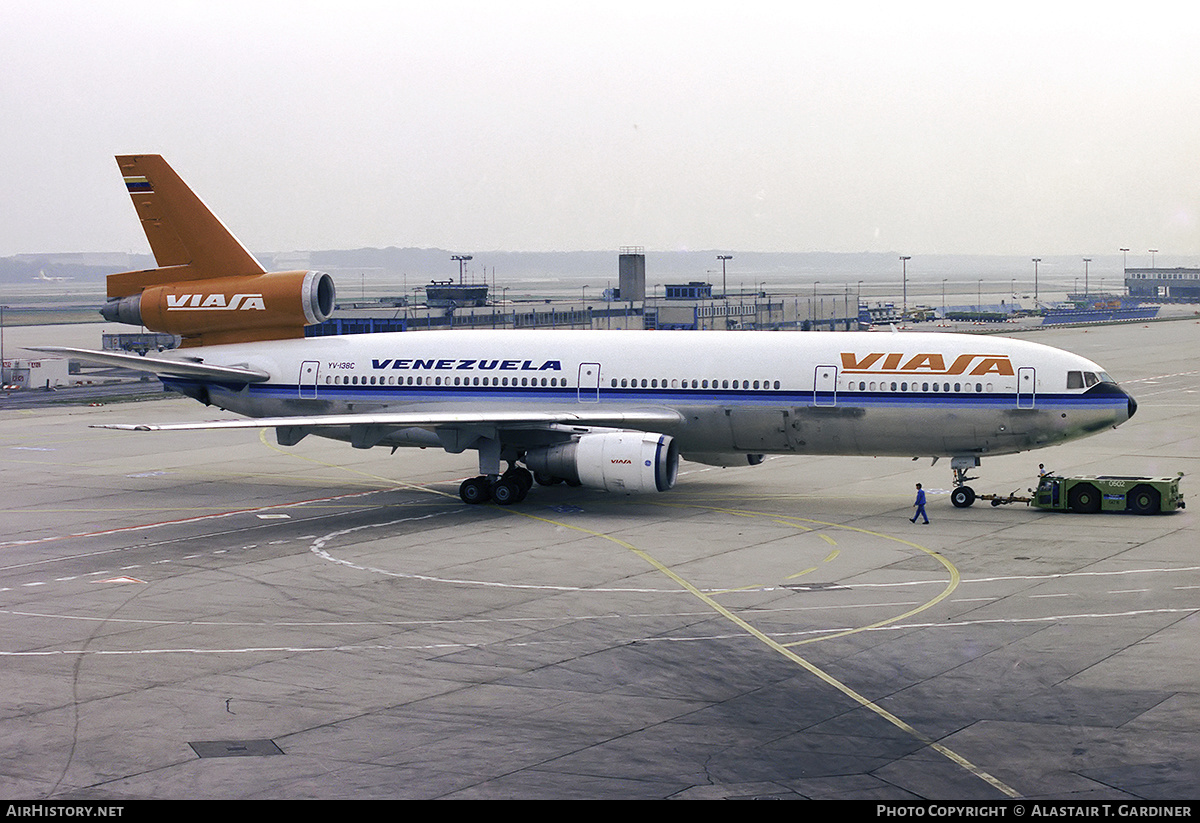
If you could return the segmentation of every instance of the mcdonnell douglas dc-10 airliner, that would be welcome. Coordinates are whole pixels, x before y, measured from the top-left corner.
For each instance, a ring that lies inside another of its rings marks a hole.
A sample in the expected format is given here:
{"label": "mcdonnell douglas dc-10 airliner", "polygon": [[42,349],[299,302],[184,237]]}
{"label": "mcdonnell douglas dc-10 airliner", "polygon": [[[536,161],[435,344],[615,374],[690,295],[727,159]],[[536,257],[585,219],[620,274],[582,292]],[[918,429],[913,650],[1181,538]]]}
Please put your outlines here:
{"label": "mcdonnell douglas dc-10 airliner", "polygon": [[1056,348],[1007,338],[949,334],[797,333],[734,331],[435,331],[304,338],[304,327],[326,320],[334,308],[334,285],[330,275],[314,271],[266,272],[159,155],[135,155],[116,158],[159,268],[110,275],[104,317],[182,336],[181,349],[148,357],[59,347],[40,349],[150,372],[175,391],[246,418],[161,425],[113,425],[108,428],[151,431],[272,427],[280,444],[292,447],[310,434],[346,441],[356,448],[432,447],[478,453],[479,475],[463,481],[458,492],[466,503],[516,504],[537,483],[563,482],[625,493],[663,492],[675,486],[679,458],[720,466],[758,464],[766,454],[949,457],[954,478],[952,503],[965,508],[976,500],[967,473],[984,457],[1055,445],[1119,425],[1133,416],[1137,403],[1094,362]]}

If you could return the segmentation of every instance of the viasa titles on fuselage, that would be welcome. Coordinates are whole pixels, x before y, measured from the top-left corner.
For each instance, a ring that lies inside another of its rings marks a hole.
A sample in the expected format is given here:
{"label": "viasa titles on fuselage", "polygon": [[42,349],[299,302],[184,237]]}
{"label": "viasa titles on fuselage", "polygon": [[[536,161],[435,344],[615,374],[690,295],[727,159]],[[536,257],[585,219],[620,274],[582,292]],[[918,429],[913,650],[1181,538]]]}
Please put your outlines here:
{"label": "viasa titles on fuselage", "polygon": [[274,427],[279,443],[293,446],[309,434],[343,440],[358,448],[416,446],[478,452],[479,475],[463,481],[458,492],[466,502],[518,503],[534,485],[560,482],[628,493],[666,491],[674,486],[680,457],[716,465],[753,465],[766,454],[950,457],[955,486],[951,500],[962,507],[974,501],[966,472],[983,457],[1048,446],[1118,425],[1133,415],[1137,404],[1097,364],[1069,352],[1015,339],[948,334],[794,333],[735,331],[433,331],[304,338],[304,327],[327,319],[334,306],[333,279],[321,272],[266,272],[158,155],[131,155],[116,158],[160,268],[111,275],[104,317],[182,336],[182,350],[151,356],[44,347],[98,363],[128,365],[157,375],[169,388],[246,418],[160,425],[115,425],[110,428],[168,430]]}

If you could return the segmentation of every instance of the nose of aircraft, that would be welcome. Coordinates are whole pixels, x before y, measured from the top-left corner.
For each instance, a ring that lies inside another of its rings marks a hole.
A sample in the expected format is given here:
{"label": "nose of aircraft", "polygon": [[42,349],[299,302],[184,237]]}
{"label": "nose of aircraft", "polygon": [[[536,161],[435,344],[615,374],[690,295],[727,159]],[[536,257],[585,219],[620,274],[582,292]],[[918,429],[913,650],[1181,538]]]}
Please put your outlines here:
{"label": "nose of aircraft", "polygon": [[1137,409],[1138,405],[1135,399],[1126,390],[1127,403],[1128,411],[1127,416],[1127,420],[1133,417]]}

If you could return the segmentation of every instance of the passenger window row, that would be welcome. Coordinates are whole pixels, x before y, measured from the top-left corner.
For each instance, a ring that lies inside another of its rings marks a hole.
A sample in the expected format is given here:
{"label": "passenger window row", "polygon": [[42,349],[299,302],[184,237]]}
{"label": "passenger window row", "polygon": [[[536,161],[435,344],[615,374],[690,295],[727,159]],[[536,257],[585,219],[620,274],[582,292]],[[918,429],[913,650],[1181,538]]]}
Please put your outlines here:
{"label": "passenger window row", "polygon": [[989,393],[994,391],[993,383],[946,382],[942,383],[925,381],[921,382],[895,381],[888,382],[884,381],[857,381],[851,380],[846,383],[843,390],[848,391],[876,391],[907,392],[911,391],[953,393]]}
{"label": "passenger window row", "polygon": [[567,378],[549,377],[478,377],[406,376],[388,376],[326,375],[325,384],[374,385],[442,386],[480,386],[567,387]]}
{"label": "passenger window row", "polygon": [[611,378],[609,387],[616,388],[639,388],[706,389],[779,390],[781,381],[757,380],[727,380],[689,379],[621,378]]}

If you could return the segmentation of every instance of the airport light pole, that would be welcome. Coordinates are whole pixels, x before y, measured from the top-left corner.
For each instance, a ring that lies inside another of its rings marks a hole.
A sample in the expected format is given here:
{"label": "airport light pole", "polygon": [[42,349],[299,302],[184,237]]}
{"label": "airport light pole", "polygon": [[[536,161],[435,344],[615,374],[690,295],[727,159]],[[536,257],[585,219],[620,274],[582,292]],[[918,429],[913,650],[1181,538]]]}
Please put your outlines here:
{"label": "airport light pole", "polygon": [[946,320],[946,294],[945,289],[948,278],[943,278],[941,282],[942,284],[942,318],[943,324]]}
{"label": "airport light pole", "polygon": [[731,260],[733,255],[718,255],[717,258],[722,262],[722,299],[727,299],[726,276],[726,261]]}
{"label": "airport light pole", "polygon": [[1089,294],[1088,277],[1088,269],[1091,259],[1089,258],[1083,258],[1083,262],[1085,263],[1085,297]]}
{"label": "airport light pole", "polygon": [[1039,298],[1038,289],[1038,265],[1041,261],[1041,258],[1032,258],[1032,262],[1034,262],[1035,266],[1035,292],[1034,296],[1035,304],[1035,308]]}
{"label": "airport light pole", "polygon": [[1155,268],[1155,261],[1154,256],[1158,251],[1158,249],[1150,249],[1148,250],[1152,257],[1152,263],[1151,268]]}
{"label": "airport light pole", "polygon": [[459,285],[463,285],[463,279],[464,263],[473,259],[473,256],[469,255],[453,255],[451,259],[459,263],[460,270]]}
{"label": "airport light pole", "polygon": [[903,281],[903,298],[901,322],[907,317],[907,282],[906,265],[911,256],[901,256],[900,259],[902,263]]}

